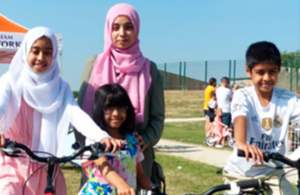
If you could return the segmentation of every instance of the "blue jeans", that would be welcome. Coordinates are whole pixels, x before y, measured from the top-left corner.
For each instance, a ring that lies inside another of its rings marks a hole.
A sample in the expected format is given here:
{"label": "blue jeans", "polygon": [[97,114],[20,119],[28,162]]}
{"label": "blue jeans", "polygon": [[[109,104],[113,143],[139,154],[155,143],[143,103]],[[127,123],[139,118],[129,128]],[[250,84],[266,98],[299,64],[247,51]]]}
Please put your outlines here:
{"label": "blue jeans", "polygon": [[231,123],[231,113],[223,113],[221,119],[222,117],[222,123],[223,123],[229,127]]}

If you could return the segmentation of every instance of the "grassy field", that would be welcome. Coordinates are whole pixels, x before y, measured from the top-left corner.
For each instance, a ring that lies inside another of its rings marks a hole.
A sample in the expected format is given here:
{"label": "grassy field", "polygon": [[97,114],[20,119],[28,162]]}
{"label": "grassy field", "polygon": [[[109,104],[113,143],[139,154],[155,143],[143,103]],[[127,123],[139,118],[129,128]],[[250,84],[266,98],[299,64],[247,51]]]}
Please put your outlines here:
{"label": "grassy field", "polygon": [[183,122],[169,123],[165,123],[164,129],[163,133],[162,138],[179,141],[189,143],[204,145],[205,135],[204,127],[205,121],[196,121],[194,122]]}
{"label": "grassy field", "polygon": [[198,117],[202,117],[204,116],[203,109],[203,102],[204,100],[202,91],[166,91],[165,94],[165,103],[166,107],[165,110],[166,118],[185,118]]}
{"label": "grassy field", "polygon": [[[176,195],[193,192],[198,194],[205,191],[211,187],[215,185],[222,184],[222,176],[215,173],[217,167],[212,166],[197,162],[188,160],[182,158],[165,155],[157,154],[156,157],[158,162],[164,167],[164,171],[166,178],[167,193],[171,195]],[[67,185],[67,195],[74,195],[78,193],[79,189],[79,185],[80,177],[81,173],[79,168],[63,167],[63,172],[65,176]],[[180,165],[182,169],[177,169]]]}

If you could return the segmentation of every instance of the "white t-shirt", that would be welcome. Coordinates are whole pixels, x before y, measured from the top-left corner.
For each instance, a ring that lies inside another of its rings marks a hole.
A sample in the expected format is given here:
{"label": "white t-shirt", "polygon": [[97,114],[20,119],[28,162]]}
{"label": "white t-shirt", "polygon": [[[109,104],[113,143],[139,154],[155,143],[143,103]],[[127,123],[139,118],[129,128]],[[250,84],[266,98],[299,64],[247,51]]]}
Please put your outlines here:
{"label": "white t-shirt", "polygon": [[[289,121],[293,119],[296,121],[300,121],[300,101],[296,94],[293,93],[284,89],[274,88],[271,99],[271,101],[267,107],[262,107],[255,91],[254,86],[237,90],[234,95],[232,102],[231,111],[233,120],[239,116],[246,116],[246,139],[248,144],[255,145],[259,147],[263,151],[278,152],[282,154],[286,153],[288,141],[288,133]],[[275,169],[259,166],[261,167],[252,167],[254,164],[251,158],[248,163],[244,157],[238,157],[236,148],[234,148],[233,154],[228,159],[227,164],[224,169],[228,172],[233,174],[252,177],[268,173]],[[238,129],[233,130],[238,132]]]}
{"label": "white t-shirt", "polygon": [[208,107],[212,109],[218,108],[217,107],[217,102],[215,100],[211,99],[208,103]]}
{"label": "white t-shirt", "polygon": [[220,86],[222,87],[220,87],[216,90],[216,94],[218,106],[218,108],[221,108],[223,113],[230,113],[230,106],[232,95],[231,91],[229,91],[231,90],[227,88]]}

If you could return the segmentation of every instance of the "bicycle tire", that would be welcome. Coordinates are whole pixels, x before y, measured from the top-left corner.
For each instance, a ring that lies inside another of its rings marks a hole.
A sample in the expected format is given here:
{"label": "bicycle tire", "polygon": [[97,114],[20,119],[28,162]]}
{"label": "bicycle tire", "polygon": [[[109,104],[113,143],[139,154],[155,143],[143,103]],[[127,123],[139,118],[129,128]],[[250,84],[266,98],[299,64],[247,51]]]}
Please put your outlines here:
{"label": "bicycle tire", "polygon": [[227,145],[231,148],[233,148],[235,144],[235,140],[232,138],[228,138],[227,141]]}
{"label": "bicycle tire", "polygon": [[215,145],[215,142],[210,141],[214,139],[214,137],[212,136],[208,136],[207,138],[206,136],[205,143],[206,145],[212,147]]}

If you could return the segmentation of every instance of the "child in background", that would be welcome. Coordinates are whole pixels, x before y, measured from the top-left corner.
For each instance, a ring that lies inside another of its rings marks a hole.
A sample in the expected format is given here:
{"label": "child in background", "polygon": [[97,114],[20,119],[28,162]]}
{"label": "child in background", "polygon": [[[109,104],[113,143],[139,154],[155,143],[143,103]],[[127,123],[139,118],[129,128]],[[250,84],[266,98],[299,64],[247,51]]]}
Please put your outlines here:
{"label": "child in background", "polygon": [[[118,139],[125,140],[125,151],[120,151],[120,158],[112,157],[102,157],[96,160],[84,162],[82,165],[83,169],[87,170],[89,179],[78,195],[95,194],[99,188],[102,190],[103,195],[117,194],[126,195],[134,195],[138,185],[141,189],[151,190],[151,181],[144,172],[142,166],[141,162],[144,158],[143,153],[138,149],[136,147],[137,142],[132,134],[134,132],[135,124],[135,113],[129,97],[125,89],[118,84],[107,84],[102,86],[96,91],[92,111],[92,117],[94,121],[112,137]],[[89,138],[85,142],[90,143]]]}
{"label": "child in background", "polygon": [[[120,144],[122,143],[112,139],[93,122],[92,119],[79,108],[67,83],[60,78],[57,60],[58,47],[55,35],[52,31],[44,27],[36,27],[27,32],[21,45],[10,64],[8,72],[3,75],[0,80],[0,147],[5,147],[5,138],[9,138],[25,145],[32,150],[50,153],[59,157],[64,156],[70,147],[67,142],[68,128],[70,123],[76,127],[81,133],[96,142],[100,140],[110,146],[111,141]],[[40,169],[41,164],[26,158],[13,158],[0,153],[0,190],[1,194],[10,195],[22,194],[23,188],[26,195],[44,194],[47,178],[47,173],[44,169]],[[58,195],[66,195],[66,187],[64,178],[62,172],[58,171],[56,183],[56,191]]]}
{"label": "child in background", "polygon": [[[213,133],[217,136],[219,137],[219,139],[216,143],[215,147],[218,148],[222,148],[224,147],[225,139],[223,137],[223,129],[228,127],[226,126],[228,125],[223,124],[222,121],[221,116],[222,118],[222,109],[218,108],[215,111],[216,117],[215,115],[214,124],[214,129]],[[221,143],[222,141],[222,145]]]}
{"label": "child in background", "polygon": [[231,88],[232,94],[234,94],[234,93],[238,88],[239,90],[239,85],[237,84],[233,84]]}
{"label": "child in background", "polygon": [[210,95],[210,99],[207,105],[209,110],[209,115],[208,113],[209,118],[209,122],[208,127],[210,130],[208,131],[206,136],[208,136],[212,135],[212,133],[214,129],[213,120],[214,122],[215,114],[215,110],[217,107],[216,94],[213,90]]}

